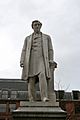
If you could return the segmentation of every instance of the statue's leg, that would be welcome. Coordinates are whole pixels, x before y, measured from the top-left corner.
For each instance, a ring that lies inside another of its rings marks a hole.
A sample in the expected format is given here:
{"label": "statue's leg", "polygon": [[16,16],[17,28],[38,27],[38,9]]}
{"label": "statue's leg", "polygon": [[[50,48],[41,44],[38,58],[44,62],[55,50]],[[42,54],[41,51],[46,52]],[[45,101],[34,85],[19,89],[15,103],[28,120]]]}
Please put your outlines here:
{"label": "statue's leg", "polygon": [[42,101],[47,101],[48,100],[47,89],[47,84],[46,77],[44,72],[41,72],[39,75],[39,85],[41,98]]}
{"label": "statue's leg", "polygon": [[34,101],[35,99],[35,77],[31,77],[30,79],[29,77],[28,90],[29,101]]}

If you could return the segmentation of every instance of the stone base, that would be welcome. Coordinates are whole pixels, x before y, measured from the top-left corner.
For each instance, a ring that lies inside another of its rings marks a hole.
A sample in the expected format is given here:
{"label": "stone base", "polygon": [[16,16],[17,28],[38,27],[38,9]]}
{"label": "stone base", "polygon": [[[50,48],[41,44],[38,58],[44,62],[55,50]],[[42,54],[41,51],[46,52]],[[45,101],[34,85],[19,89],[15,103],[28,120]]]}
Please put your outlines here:
{"label": "stone base", "polygon": [[58,106],[53,106],[55,105],[51,102],[22,102],[21,101],[20,106],[17,110],[15,110],[12,112],[13,120],[46,120],[44,119],[49,120],[65,120],[66,118],[66,112],[65,112]]}

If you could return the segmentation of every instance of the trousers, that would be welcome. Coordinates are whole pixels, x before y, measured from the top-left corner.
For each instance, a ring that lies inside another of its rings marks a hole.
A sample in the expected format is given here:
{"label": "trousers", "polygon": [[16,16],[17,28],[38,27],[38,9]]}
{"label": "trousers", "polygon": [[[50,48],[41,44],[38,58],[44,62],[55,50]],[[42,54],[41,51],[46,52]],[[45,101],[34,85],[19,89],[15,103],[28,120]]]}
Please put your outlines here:
{"label": "trousers", "polygon": [[[45,72],[41,72],[41,74],[40,72],[38,76],[39,80],[39,86],[41,99],[42,100],[46,97],[47,98],[48,97],[47,90],[47,82],[45,74]],[[36,76],[32,77],[29,78],[28,87],[28,91],[29,101],[34,101],[35,99],[35,86]]]}

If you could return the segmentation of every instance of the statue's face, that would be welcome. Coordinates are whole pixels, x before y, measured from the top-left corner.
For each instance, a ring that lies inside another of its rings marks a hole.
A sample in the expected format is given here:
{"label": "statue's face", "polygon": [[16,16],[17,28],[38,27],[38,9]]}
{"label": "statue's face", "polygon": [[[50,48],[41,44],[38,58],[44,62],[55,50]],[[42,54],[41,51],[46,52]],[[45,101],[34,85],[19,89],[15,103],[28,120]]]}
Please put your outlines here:
{"label": "statue's face", "polygon": [[39,33],[41,28],[41,24],[38,22],[34,22],[33,24],[33,28],[34,32]]}

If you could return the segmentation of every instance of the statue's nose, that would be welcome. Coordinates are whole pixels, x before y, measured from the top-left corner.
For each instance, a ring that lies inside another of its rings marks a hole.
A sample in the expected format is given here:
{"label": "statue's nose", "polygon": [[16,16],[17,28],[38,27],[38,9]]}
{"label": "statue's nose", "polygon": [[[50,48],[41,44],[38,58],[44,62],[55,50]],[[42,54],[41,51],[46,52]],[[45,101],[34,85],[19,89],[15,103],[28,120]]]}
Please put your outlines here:
{"label": "statue's nose", "polygon": [[38,28],[39,26],[40,25],[35,26]]}

